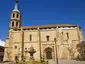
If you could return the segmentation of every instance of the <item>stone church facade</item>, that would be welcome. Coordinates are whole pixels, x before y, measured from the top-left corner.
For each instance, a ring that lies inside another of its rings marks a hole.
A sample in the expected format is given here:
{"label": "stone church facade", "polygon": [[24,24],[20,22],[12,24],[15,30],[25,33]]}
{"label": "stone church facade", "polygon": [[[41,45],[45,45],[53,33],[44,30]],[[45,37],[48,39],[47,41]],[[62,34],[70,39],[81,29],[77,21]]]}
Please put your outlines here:
{"label": "stone church facade", "polygon": [[21,14],[18,9],[18,0],[16,0],[15,8],[14,9],[11,13],[10,20],[10,24],[7,38],[6,39],[5,50],[4,57],[4,61],[15,61],[15,57],[17,56],[20,61],[22,58],[22,53],[26,60],[29,60],[30,58],[30,54],[28,52],[30,49],[30,47],[33,47],[36,52],[35,52],[33,56],[34,56],[34,59],[38,61],[43,59],[46,60],[56,60],[56,58],[61,59],[70,59],[75,58],[78,54],[76,47],[76,46],[80,41],[84,40],[81,28],[79,26],[70,24],[59,24],[51,25],[35,26],[21,26]]}

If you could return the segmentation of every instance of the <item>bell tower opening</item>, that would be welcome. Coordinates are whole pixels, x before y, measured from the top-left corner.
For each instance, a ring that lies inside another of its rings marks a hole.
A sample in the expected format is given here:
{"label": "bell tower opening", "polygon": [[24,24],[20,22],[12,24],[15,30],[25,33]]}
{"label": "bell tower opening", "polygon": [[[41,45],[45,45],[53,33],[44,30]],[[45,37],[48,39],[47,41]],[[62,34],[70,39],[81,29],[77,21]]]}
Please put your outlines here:
{"label": "bell tower opening", "polygon": [[14,22],[12,22],[12,27],[14,27]]}
{"label": "bell tower opening", "polygon": [[19,17],[18,13],[17,15],[17,19]]}
{"label": "bell tower opening", "polygon": [[13,17],[14,19],[15,15],[13,12]]}
{"label": "bell tower opening", "polygon": [[18,27],[18,22],[16,22],[16,27]]}

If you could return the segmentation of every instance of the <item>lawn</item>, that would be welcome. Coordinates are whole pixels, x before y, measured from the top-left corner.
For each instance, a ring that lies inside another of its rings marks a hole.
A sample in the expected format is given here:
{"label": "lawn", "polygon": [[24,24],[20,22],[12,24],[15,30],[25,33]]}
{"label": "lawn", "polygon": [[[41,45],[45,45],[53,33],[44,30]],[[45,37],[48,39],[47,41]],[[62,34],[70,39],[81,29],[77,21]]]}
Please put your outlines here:
{"label": "lawn", "polygon": [[49,64],[46,62],[35,62],[32,64]]}
{"label": "lawn", "polygon": [[[46,62],[38,62],[34,61],[34,62],[31,63],[33,64],[49,64]],[[28,64],[28,62],[23,62],[25,63],[20,62],[16,64]]]}

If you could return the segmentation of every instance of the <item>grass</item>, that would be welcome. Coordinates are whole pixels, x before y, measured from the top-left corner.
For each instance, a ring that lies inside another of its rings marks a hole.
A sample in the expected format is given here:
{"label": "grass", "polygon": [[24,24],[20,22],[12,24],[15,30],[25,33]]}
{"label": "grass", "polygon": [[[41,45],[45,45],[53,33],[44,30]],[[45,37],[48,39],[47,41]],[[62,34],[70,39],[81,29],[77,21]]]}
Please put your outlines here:
{"label": "grass", "polygon": [[25,62],[19,62],[16,64],[28,64]]}
{"label": "grass", "polygon": [[47,64],[49,63],[43,62],[35,62],[32,64]]}
{"label": "grass", "polygon": [[[35,62],[35,61],[31,64],[49,64],[46,62]],[[21,62],[16,63],[19,64],[27,64],[27,62],[22,62],[24,63]]]}

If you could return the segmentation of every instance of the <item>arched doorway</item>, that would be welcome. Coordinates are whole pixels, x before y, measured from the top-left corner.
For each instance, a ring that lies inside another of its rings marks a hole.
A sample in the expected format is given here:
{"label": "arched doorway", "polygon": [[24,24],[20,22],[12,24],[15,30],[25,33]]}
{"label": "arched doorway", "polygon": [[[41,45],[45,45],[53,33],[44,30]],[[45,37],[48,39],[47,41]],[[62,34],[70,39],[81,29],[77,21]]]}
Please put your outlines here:
{"label": "arched doorway", "polygon": [[46,59],[52,59],[52,48],[49,47],[45,49],[45,55]]}

